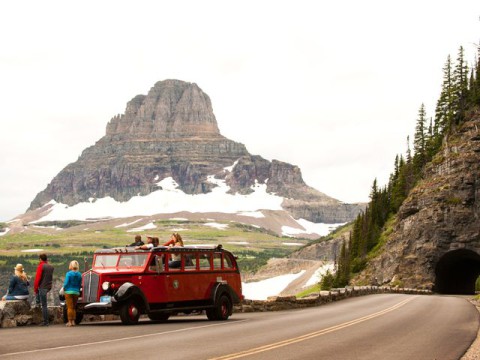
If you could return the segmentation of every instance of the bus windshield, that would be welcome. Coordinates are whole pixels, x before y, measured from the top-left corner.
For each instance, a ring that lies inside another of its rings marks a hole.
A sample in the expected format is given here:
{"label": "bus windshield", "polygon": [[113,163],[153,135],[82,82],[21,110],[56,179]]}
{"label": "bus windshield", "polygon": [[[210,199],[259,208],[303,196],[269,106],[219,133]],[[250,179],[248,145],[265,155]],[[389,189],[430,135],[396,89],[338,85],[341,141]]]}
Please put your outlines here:
{"label": "bus windshield", "polygon": [[97,254],[95,260],[94,267],[98,268],[115,267],[122,268],[141,267],[145,266],[147,260],[148,254]]}

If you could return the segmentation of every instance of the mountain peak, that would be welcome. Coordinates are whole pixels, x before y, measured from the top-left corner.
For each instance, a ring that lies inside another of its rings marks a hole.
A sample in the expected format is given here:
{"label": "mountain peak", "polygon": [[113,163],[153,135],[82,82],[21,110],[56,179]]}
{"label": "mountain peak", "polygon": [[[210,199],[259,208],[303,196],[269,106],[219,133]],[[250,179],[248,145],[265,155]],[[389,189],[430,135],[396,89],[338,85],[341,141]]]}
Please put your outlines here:
{"label": "mountain peak", "polygon": [[150,90],[147,95],[136,95],[127,105],[125,114],[112,118],[107,127],[106,132],[107,136],[117,136],[140,137],[150,136],[158,138],[211,137],[221,136],[218,127],[209,96],[200,89],[197,84],[185,82],[178,80],[164,80],[156,83]]}

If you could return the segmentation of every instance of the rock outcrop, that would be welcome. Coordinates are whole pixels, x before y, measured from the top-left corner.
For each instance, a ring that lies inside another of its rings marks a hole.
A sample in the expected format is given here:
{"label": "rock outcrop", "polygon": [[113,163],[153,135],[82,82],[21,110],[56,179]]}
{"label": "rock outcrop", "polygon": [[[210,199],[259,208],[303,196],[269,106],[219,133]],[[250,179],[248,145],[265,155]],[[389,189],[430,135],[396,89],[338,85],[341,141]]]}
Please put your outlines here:
{"label": "rock outcrop", "polygon": [[[40,324],[43,320],[42,310],[41,307],[30,307],[29,301],[19,300],[15,300],[11,301],[0,301],[0,328],[7,328],[19,326],[36,325]],[[63,323],[62,309],[57,306],[48,306],[49,322],[55,324]]]}
{"label": "rock outcrop", "polygon": [[425,169],[424,179],[413,189],[399,210],[393,231],[381,255],[369,262],[367,269],[355,279],[355,283],[374,283],[385,284],[394,283],[401,286],[432,289],[444,293],[473,293],[476,279],[480,273],[480,110],[469,115],[473,119],[465,123],[453,135],[445,139],[442,150]]}
{"label": "rock outcrop", "polygon": [[[146,195],[159,189],[157,182],[171,176],[186,194],[200,194],[210,192],[216,185],[206,179],[209,174],[226,181],[233,193],[248,194],[255,183],[267,184],[267,191],[286,198],[283,207],[296,218],[304,218],[313,222],[338,223],[350,221],[363,209],[363,204],[344,204],[306,185],[298,167],[279,161],[268,161],[260,157],[249,154],[244,145],[226,138],[220,134],[210,99],[196,84],[173,80],[157,82],[147,95],[138,95],[128,102],[125,113],[112,118],[107,125],[106,134],[94,145],[84,150],[78,160],[64,168],[31,203],[30,210],[37,209],[52,200],[69,205],[109,196],[118,201],[127,201],[136,195]],[[234,165],[232,172],[226,172],[222,169]]]}
{"label": "rock outcrop", "polygon": [[344,242],[348,245],[349,238],[351,230],[351,226],[347,225],[326,238],[315,241],[313,243],[303,247],[288,256],[291,259],[300,259],[332,262],[336,261],[343,243]]}

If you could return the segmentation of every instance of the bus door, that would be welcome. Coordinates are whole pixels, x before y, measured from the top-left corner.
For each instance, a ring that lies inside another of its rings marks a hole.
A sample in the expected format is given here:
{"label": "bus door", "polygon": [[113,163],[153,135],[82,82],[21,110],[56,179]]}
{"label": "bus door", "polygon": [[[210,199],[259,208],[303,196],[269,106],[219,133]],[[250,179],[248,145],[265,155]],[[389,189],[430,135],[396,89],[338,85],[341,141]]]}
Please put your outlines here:
{"label": "bus door", "polygon": [[142,280],[145,295],[147,293],[149,303],[158,303],[167,301],[166,298],[166,286],[165,265],[167,261],[167,255],[164,253],[153,253],[151,257],[147,268]]}

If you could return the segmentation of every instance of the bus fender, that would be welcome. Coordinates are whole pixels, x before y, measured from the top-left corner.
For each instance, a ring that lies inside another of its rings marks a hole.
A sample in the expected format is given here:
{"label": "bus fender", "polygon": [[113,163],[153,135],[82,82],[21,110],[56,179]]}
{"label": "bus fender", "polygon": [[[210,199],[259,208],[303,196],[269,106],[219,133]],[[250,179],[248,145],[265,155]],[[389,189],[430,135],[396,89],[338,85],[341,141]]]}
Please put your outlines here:
{"label": "bus fender", "polygon": [[211,299],[215,305],[218,298],[225,293],[228,294],[233,303],[239,303],[240,301],[239,297],[237,295],[233,290],[228,284],[224,283],[216,282],[218,283],[215,283],[212,290]]}
{"label": "bus fender", "polygon": [[114,302],[119,303],[124,302],[132,298],[140,298],[144,307],[146,311],[149,311],[149,305],[147,300],[143,292],[137,286],[130,282],[126,282],[120,286],[118,290],[113,297]]}

